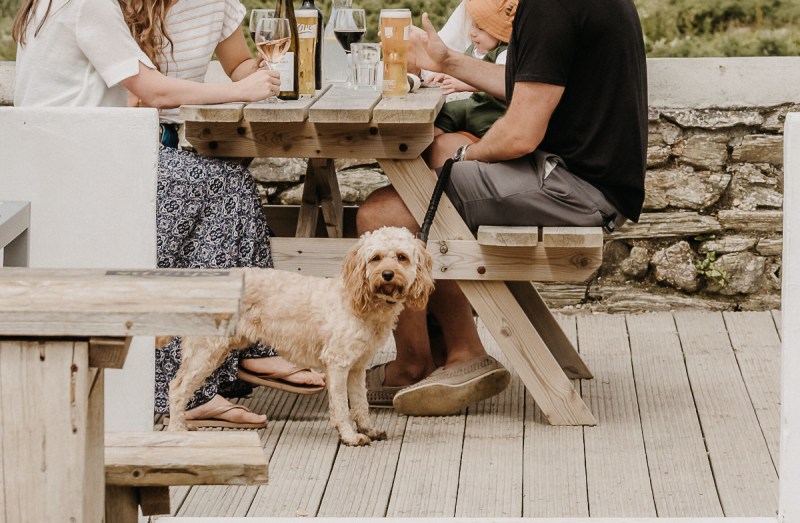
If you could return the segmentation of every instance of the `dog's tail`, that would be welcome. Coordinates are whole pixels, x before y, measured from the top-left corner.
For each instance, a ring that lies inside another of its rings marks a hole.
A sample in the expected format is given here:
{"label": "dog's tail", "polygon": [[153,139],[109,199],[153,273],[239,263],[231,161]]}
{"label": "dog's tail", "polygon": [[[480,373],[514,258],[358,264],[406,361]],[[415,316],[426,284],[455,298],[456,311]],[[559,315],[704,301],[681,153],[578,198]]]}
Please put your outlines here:
{"label": "dog's tail", "polygon": [[439,174],[429,205],[418,233],[417,238],[425,244],[427,244],[429,232],[439,204],[445,186],[449,179],[454,161],[451,159],[447,159]]}

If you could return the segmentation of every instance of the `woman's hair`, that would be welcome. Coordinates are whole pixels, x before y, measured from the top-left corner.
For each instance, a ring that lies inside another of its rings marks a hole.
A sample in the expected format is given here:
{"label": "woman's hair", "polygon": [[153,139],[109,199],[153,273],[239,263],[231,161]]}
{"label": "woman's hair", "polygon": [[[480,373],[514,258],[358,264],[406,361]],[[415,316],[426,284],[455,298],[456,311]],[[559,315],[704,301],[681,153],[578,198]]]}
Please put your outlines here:
{"label": "woman's hair", "polygon": [[[119,0],[123,15],[133,37],[145,53],[160,70],[158,58],[161,55],[165,39],[172,45],[172,39],[168,36],[164,22],[168,11],[176,0]],[[32,16],[36,10],[39,0],[23,0],[12,27],[12,36],[19,45],[25,45],[25,35]],[[36,28],[34,36],[38,33],[48,16],[53,0],[48,0],[47,10]]]}
{"label": "woman's hair", "polygon": [[168,41],[172,49],[172,41],[166,30],[165,20],[168,11],[177,0],[119,0],[125,20],[133,37],[143,51],[160,71],[159,60],[164,48],[164,40]]}
{"label": "woman's hair", "polygon": [[[13,23],[12,30],[12,38],[20,45],[25,45],[25,34],[33,13],[35,13],[39,0],[23,0],[18,11]],[[36,28],[34,35],[36,35],[44,23],[50,11],[51,4],[51,0],[47,0],[48,4],[45,14]]]}

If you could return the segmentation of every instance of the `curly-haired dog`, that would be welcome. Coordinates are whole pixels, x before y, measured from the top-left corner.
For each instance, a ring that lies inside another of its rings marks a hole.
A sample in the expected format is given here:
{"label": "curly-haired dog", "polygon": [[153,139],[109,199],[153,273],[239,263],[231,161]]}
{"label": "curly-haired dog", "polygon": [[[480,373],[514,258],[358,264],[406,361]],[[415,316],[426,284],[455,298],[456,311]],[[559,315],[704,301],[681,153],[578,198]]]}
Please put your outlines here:
{"label": "curly-haired dog", "polygon": [[271,269],[244,269],[244,285],[243,306],[235,337],[184,337],[182,341],[182,362],[175,378],[170,384],[170,430],[186,430],[185,409],[191,396],[209,374],[222,363],[231,350],[245,347],[256,341],[273,345],[284,358],[302,367],[324,369],[329,393],[330,422],[339,432],[341,441],[348,445],[368,445],[371,440],[385,439],[387,434],[374,428],[369,417],[365,378],[366,367],[375,353],[387,340],[403,308],[423,310],[433,288],[432,261],[423,244],[404,228],[384,227],[371,233],[366,233],[346,255],[340,277],[333,280]]}

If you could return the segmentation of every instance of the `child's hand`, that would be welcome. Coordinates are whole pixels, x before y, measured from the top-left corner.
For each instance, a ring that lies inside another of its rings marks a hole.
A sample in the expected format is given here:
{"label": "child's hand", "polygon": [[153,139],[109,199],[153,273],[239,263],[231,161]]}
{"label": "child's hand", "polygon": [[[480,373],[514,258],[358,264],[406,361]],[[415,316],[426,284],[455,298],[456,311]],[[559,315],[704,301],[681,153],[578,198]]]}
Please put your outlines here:
{"label": "child's hand", "polygon": [[477,89],[468,84],[448,75],[443,75],[443,78],[439,81],[441,81],[441,87],[444,91],[446,95],[447,94],[458,92],[476,92]]}

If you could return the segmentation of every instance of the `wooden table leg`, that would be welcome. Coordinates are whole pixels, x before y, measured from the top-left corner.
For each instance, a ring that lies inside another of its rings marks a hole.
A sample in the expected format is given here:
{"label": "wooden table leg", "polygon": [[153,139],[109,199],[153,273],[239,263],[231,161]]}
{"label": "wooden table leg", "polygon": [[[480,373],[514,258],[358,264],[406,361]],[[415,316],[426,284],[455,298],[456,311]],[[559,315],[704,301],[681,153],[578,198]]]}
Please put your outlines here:
{"label": "wooden table leg", "polygon": [[[556,333],[541,335],[538,329],[547,330],[552,326],[547,319],[533,323],[510,289],[514,288],[523,299],[526,308],[532,313],[545,303],[538,304],[532,294],[521,291],[519,286],[507,287],[504,282],[492,282],[459,280],[459,285],[494,337],[549,422],[558,425],[595,425],[596,421],[572,385],[554,356],[581,371],[585,366],[573,347],[564,345]],[[435,176],[427,167],[422,158],[412,160],[378,160],[395,188],[418,221],[423,218],[435,184]],[[444,194],[430,233],[432,238],[469,239],[474,237]],[[551,348],[543,338],[554,343]]]}
{"label": "wooden table leg", "polygon": [[52,340],[40,341],[0,339],[0,451],[2,458],[0,505],[8,521],[63,521],[102,522],[104,514],[103,371],[88,367],[88,342]]}
{"label": "wooden table leg", "polygon": [[569,378],[592,379],[593,375],[568,339],[544,301],[532,283],[523,281],[510,281],[505,283],[540,336]]}
{"label": "wooden table leg", "polygon": [[105,507],[105,523],[138,523],[138,506],[139,502],[137,488],[126,486],[112,486],[110,485],[105,487],[106,502]]}
{"label": "wooden table leg", "polygon": [[313,237],[315,234],[319,210],[321,206],[328,237],[339,238],[343,236],[343,208],[333,159],[308,159],[308,163],[296,233],[296,237]]}

